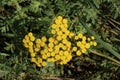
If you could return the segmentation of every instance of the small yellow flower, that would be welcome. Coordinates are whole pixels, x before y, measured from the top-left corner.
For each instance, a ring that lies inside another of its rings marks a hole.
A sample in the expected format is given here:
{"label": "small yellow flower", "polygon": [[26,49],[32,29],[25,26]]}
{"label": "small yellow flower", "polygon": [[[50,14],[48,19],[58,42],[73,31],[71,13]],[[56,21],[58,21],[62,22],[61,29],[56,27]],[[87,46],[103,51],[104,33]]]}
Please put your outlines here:
{"label": "small yellow flower", "polygon": [[97,43],[95,42],[92,43],[94,44],[92,45],[97,46]]}
{"label": "small yellow flower", "polygon": [[41,42],[41,47],[44,47],[46,45],[45,42]]}
{"label": "small yellow flower", "polygon": [[61,48],[65,45],[61,43],[60,42],[58,46]]}
{"label": "small yellow flower", "polygon": [[33,49],[36,51],[34,52],[37,52],[41,49],[38,48]]}
{"label": "small yellow flower", "polygon": [[48,51],[52,52],[53,50],[54,49],[50,47],[48,50]]}
{"label": "small yellow flower", "polygon": [[62,36],[62,39],[66,39],[67,37],[66,33],[65,35],[64,33]]}
{"label": "small yellow flower", "polygon": [[36,62],[36,59],[35,58],[31,58],[31,62]]}
{"label": "small yellow flower", "polygon": [[39,63],[37,62],[36,62],[36,65],[39,67],[43,66]]}
{"label": "small yellow flower", "polygon": [[67,42],[66,45],[67,47],[71,47],[71,42]]}
{"label": "small yellow flower", "polygon": [[68,56],[69,54],[69,52],[68,51],[64,51],[64,56]]}
{"label": "small yellow flower", "polygon": [[28,43],[29,46],[33,46],[33,43],[31,42]]}
{"label": "small yellow flower", "polygon": [[71,32],[70,32],[68,36],[70,37],[68,38],[72,38],[75,34]]}
{"label": "small yellow flower", "polygon": [[43,54],[42,57],[42,59],[47,59],[47,55]]}
{"label": "small yellow flower", "polygon": [[66,28],[62,28],[62,30],[64,33],[68,30]]}
{"label": "small yellow flower", "polygon": [[67,24],[68,20],[67,22],[67,19],[63,19],[63,23],[66,24]]}
{"label": "small yellow flower", "polygon": [[27,43],[25,39],[22,40],[23,43]]}
{"label": "small yellow flower", "polygon": [[32,35],[30,38],[31,41],[34,41],[35,39],[34,35],[33,37]]}
{"label": "small yellow flower", "polygon": [[84,37],[83,36],[83,34],[79,33],[78,36],[80,38]]}
{"label": "small yellow flower", "polygon": [[43,51],[46,53],[48,53],[48,48],[46,46]]}
{"label": "small yellow flower", "polygon": [[75,36],[75,40],[78,40],[80,38],[77,36]]}
{"label": "small yellow flower", "polygon": [[87,38],[87,41],[91,41],[91,39],[89,38]]}
{"label": "small yellow flower", "polygon": [[26,43],[24,43],[24,46],[27,48],[30,46]]}
{"label": "small yellow flower", "polygon": [[55,52],[51,52],[51,56],[55,56]]}
{"label": "small yellow flower", "polygon": [[80,51],[82,51],[82,53],[86,53],[87,50],[84,48]]}
{"label": "small yellow flower", "polygon": [[93,41],[90,41],[90,45],[93,45]]}
{"label": "small yellow flower", "polygon": [[84,47],[86,46],[82,43],[80,47],[82,49],[86,48]]}
{"label": "small yellow flower", "polygon": [[67,46],[62,46],[61,48],[64,50],[68,49],[67,48]]}
{"label": "small yellow flower", "polygon": [[55,59],[57,60],[60,60],[60,55],[55,55]]}
{"label": "small yellow flower", "polygon": [[29,51],[31,53],[35,52],[34,51],[33,48],[30,48]]}
{"label": "small yellow flower", "polygon": [[57,33],[58,35],[62,35],[64,33],[62,31],[58,31]]}
{"label": "small yellow flower", "polygon": [[32,31],[31,33],[30,31],[28,34],[29,37],[32,37],[33,35]]}
{"label": "small yellow flower", "polygon": [[35,41],[37,44],[41,43],[41,39],[37,38],[39,39],[36,39]]}
{"label": "small yellow flower", "polygon": [[87,49],[90,48],[90,44],[88,43],[87,42],[85,46]]}
{"label": "small yellow flower", "polygon": [[79,47],[81,46],[81,42],[79,40],[77,43],[78,48]]}
{"label": "small yellow flower", "polygon": [[72,59],[72,55],[69,55],[65,58],[69,61]]}
{"label": "small yellow flower", "polygon": [[48,57],[47,62],[52,62],[51,58],[49,58]]}
{"label": "small yellow flower", "polygon": [[68,30],[66,30],[65,34],[68,35],[69,35],[70,31]]}
{"label": "small yellow flower", "polygon": [[35,53],[33,51],[30,55],[31,57],[35,57]]}
{"label": "small yellow flower", "polygon": [[61,59],[62,60],[64,61],[66,58],[65,56],[62,56]]}
{"label": "small yellow flower", "polygon": [[67,64],[67,60],[63,60],[63,64]]}
{"label": "small yellow flower", "polygon": [[[55,62],[55,59],[53,58],[47,58],[51,61],[49,62]],[[48,60],[47,59],[47,61],[48,61]]]}
{"label": "small yellow flower", "polygon": [[51,37],[47,40],[50,42],[54,42],[54,38],[52,37]]}
{"label": "small yellow flower", "polygon": [[25,40],[29,40],[29,36],[27,35],[25,35]]}
{"label": "small yellow flower", "polygon": [[63,25],[65,26],[63,27],[67,28],[68,27],[67,23]]}
{"label": "small yellow flower", "polygon": [[44,36],[40,39],[44,42],[48,41],[47,40],[46,36]]}
{"label": "small yellow flower", "polygon": [[93,36],[91,36],[91,39],[94,40],[96,38]]}
{"label": "small yellow flower", "polygon": [[48,47],[53,47],[54,45],[54,44],[50,42],[48,45]]}
{"label": "small yellow flower", "polygon": [[48,56],[46,57],[50,57],[51,55],[52,54],[48,52],[46,55]]}
{"label": "small yellow flower", "polygon": [[58,44],[58,40],[54,40],[54,43],[55,45]]}
{"label": "small yellow flower", "polygon": [[54,51],[56,55],[57,54],[59,53],[59,49],[55,49]]}
{"label": "small yellow flower", "polygon": [[65,39],[63,39],[62,42],[63,44],[67,44],[65,43],[69,42]]}
{"label": "small yellow flower", "polygon": [[61,21],[57,19],[55,19],[55,22],[58,26],[61,22]]}
{"label": "small yellow flower", "polygon": [[40,44],[36,44],[36,48],[40,48],[42,46]]}
{"label": "small yellow flower", "polygon": [[44,50],[40,50],[40,54],[43,54],[41,55],[45,54]]}
{"label": "small yellow flower", "polygon": [[38,63],[42,63],[42,58],[38,57],[40,58],[37,59]]}
{"label": "small yellow flower", "polygon": [[58,20],[62,21],[63,17],[62,16],[58,16]]}
{"label": "small yellow flower", "polygon": [[79,56],[81,55],[81,51],[79,49],[77,52],[76,50],[76,55]]}
{"label": "small yellow flower", "polygon": [[64,54],[64,53],[61,49],[59,52],[60,57],[61,56],[65,55]]}
{"label": "small yellow flower", "polygon": [[83,36],[82,39],[82,41],[86,41],[86,36]]}
{"label": "small yellow flower", "polygon": [[57,40],[59,41],[63,39],[62,38],[61,36],[57,36]]}
{"label": "small yellow flower", "polygon": [[73,47],[72,49],[73,51],[77,51],[77,47]]}
{"label": "small yellow flower", "polygon": [[54,29],[58,27],[57,26],[56,24],[52,24],[52,28]]}
{"label": "small yellow flower", "polygon": [[42,66],[46,66],[47,64],[44,60],[42,63]]}
{"label": "small yellow flower", "polygon": [[56,28],[55,29],[56,33],[60,31],[60,28],[58,27]]}
{"label": "small yellow flower", "polygon": [[51,32],[53,34],[57,33],[56,32],[56,31],[52,29]]}
{"label": "small yellow flower", "polygon": [[86,40],[82,40],[82,44],[86,44]]}

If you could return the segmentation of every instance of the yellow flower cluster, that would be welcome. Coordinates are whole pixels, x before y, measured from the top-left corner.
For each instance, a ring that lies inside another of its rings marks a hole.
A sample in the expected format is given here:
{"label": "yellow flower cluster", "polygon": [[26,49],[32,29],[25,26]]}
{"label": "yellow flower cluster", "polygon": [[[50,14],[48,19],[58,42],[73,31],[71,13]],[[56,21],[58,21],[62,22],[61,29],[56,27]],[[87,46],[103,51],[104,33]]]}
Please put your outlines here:
{"label": "yellow flower cluster", "polygon": [[58,16],[54,21],[54,22],[51,27],[52,27],[51,32],[51,33],[53,36],[48,38],[45,36],[44,36],[40,38],[35,38],[32,32],[30,32],[24,37],[23,42],[25,47],[28,48],[31,58],[31,61],[35,63],[38,67],[46,66],[47,64],[47,62],[54,62],[58,64],[66,64],[71,60],[73,55],[74,55],[75,52],[77,56],[79,56],[83,53],[86,53],[88,48],[90,48],[92,45],[95,46],[98,44],[93,40],[95,39],[94,36],[93,36],[89,38],[85,38],[87,37],[82,35],[84,34],[78,33],[80,34],[76,34],[72,32],[71,32],[67,29],[68,27],[67,23],[68,23],[67,19],[63,18],[62,16]]}

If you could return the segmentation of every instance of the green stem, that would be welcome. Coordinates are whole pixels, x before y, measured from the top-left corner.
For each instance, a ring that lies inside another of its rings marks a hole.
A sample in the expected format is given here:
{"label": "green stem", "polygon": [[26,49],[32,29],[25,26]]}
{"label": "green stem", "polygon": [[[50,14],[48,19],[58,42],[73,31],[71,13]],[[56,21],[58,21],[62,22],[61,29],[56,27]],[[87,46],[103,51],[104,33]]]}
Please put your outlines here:
{"label": "green stem", "polygon": [[90,52],[94,54],[105,58],[116,63],[120,66],[120,61],[117,60],[108,56],[101,53],[99,53],[93,50],[89,50]]}

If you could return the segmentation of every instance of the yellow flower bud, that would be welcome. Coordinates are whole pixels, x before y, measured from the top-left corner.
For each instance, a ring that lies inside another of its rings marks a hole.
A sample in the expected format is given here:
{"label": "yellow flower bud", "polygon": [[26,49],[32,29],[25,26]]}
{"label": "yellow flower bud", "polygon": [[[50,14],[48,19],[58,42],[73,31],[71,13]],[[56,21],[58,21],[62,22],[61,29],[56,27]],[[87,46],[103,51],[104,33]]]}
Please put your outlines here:
{"label": "yellow flower bud", "polygon": [[55,30],[51,30],[51,33],[54,34],[57,32]]}
{"label": "yellow flower bud", "polygon": [[77,51],[77,47],[73,47],[72,51],[73,49],[73,51]]}
{"label": "yellow flower bud", "polygon": [[42,42],[46,42],[47,40],[46,36],[44,36],[41,38]]}

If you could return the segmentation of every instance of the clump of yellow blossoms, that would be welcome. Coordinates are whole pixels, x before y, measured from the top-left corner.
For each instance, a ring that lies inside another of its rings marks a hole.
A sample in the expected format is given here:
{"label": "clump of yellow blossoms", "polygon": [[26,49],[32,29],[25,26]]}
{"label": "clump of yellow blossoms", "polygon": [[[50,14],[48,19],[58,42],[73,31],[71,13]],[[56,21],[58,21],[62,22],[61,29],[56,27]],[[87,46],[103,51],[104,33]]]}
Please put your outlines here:
{"label": "clump of yellow blossoms", "polygon": [[90,46],[95,46],[98,44],[93,40],[95,39],[94,36],[92,36],[88,38],[82,34],[81,33],[77,34],[74,33],[69,31],[68,28],[67,22],[68,23],[67,19],[63,18],[62,16],[58,16],[54,21],[54,22],[51,27],[52,27],[51,29],[51,33],[53,36],[48,38],[45,36],[44,36],[40,38],[35,38],[35,37],[32,32],[30,32],[24,37],[23,42],[25,47],[28,48],[29,54],[30,52],[31,60],[31,61],[35,63],[38,67],[46,66],[47,64],[47,62],[54,62],[58,64],[62,64],[60,65],[66,64],[71,60],[73,55],[75,55],[79,56],[83,53],[86,53],[88,48],[92,47]]}

